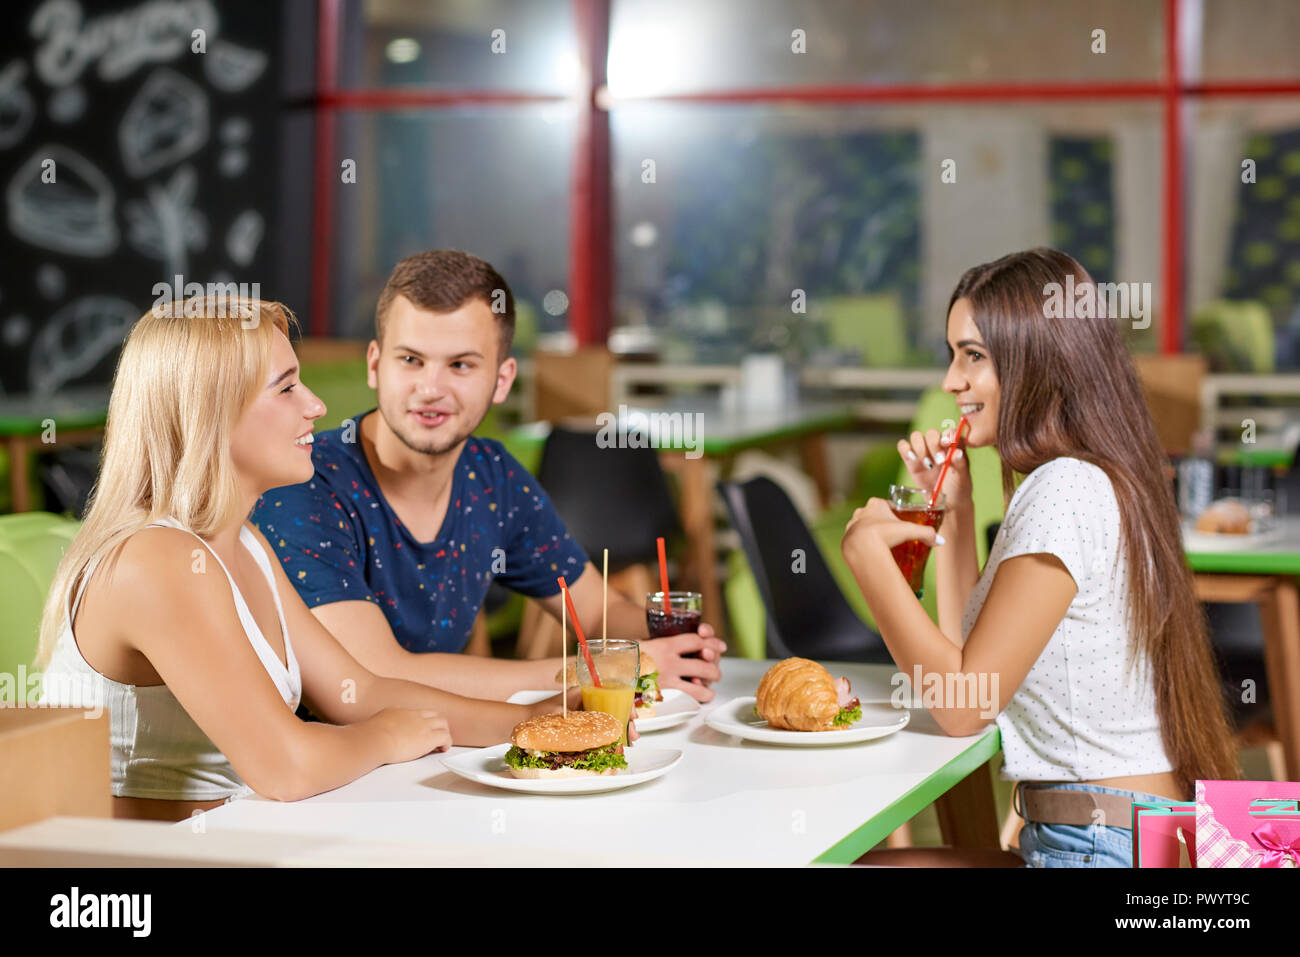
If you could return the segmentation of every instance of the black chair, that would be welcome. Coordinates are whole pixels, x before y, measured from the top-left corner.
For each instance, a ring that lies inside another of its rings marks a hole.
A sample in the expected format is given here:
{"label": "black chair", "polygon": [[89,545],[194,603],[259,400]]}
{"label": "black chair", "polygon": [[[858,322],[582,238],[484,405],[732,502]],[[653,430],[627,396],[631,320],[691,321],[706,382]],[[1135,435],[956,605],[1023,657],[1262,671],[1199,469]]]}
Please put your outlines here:
{"label": "black chair", "polygon": [[882,638],[859,618],[842,594],[806,524],[784,491],[767,477],[758,477],[743,483],[723,482],[717,483],[758,585],[766,612],[767,655],[773,658],[797,656],[821,660],[892,664],[892,658]]}
{"label": "black chair", "polygon": [[1000,520],[987,526],[985,530],[987,550],[991,553],[998,533],[1001,525]]}
{"label": "black chair", "polygon": [[537,477],[569,531],[599,567],[602,548],[608,548],[611,573],[641,562],[657,563],[656,537],[674,538],[679,532],[678,513],[656,451],[650,448],[599,447],[596,433],[553,427],[545,443]]}

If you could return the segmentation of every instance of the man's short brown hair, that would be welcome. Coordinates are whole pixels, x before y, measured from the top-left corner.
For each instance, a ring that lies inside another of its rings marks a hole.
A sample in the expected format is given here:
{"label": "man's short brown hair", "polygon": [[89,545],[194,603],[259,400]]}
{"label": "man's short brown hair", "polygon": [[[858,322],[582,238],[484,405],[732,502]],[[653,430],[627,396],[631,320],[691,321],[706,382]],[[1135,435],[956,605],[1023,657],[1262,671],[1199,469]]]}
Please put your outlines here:
{"label": "man's short brown hair", "polygon": [[376,338],[382,345],[386,316],[393,301],[399,294],[421,309],[437,313],[453,312],[475,299],[482,300],[495,315],[500,343],[499,362],[509,355],[515,328],[515,305],[513,296],[503,277],[487,262],[462,251],[445,249],[420,252],[399,261],[390,275],[380,295],[376,309]]}

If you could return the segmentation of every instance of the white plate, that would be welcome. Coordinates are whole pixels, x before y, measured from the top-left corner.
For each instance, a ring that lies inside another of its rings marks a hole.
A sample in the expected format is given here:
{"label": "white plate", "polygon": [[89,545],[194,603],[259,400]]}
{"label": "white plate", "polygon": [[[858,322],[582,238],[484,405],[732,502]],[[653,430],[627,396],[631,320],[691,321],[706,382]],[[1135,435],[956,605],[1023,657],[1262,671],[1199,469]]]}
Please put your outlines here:
{"label": "white plate", "polygon": [[655,716],[647,718],[635,718],[635,728],[639,734],[672,728],[687,721],[700,711],[700,704],[686,692],[679,689],[660,689],[665,699],[655,703]]}
{"label": "white plate", "polygon": [[[679,689],[661,689],[665,700],[656,703],[656,714],[650,718],[636,718],[635,723],[636,731],[640,734],[671,728],[686,722],[700,710],[700,704],[687,693]],[[525,690],[517,692],[508,699],[508,703],[521,704],[532,704],[545,698],[557,695],[558,691]]]}
{"label": "white plate", "polygon": [[906,709],[898,709],[887,703],[862,703],[862,717],[848,728],[830,731],[810,732],[792,731],[773,728],[753,711],[757,698],[749,696],[735,699],[720,705],[707,715],[705,721],[708,726],[724,734],[766,743],[799,746],[823,746],[855,743],[879,738],[895,733],[907,725],[910,719],[910,712]]}
{"label": "white plate", "polygon": [[1260,531],[1244,534],[1209,533],[1197,531],[1193,526],[1183,525],[1183,543],[1185,552],[1227,552],[1249,550],[1274,544],[1281,536],[1282,529],[1278,524]]}
{"label": "white plate", "polygon": [[498,788],[540,794],[580,794],[617,790],[655,779],[663,775],[681,760],[681,750],[652,749],[634,745],[624,750],[629,768],[616,774],[572,778],[544,779],[519,779],[511,775],[503,759],[511,745],[501,744],[489,748],[467,751],[442,760],[444,765],[454,773],[467,779]]}

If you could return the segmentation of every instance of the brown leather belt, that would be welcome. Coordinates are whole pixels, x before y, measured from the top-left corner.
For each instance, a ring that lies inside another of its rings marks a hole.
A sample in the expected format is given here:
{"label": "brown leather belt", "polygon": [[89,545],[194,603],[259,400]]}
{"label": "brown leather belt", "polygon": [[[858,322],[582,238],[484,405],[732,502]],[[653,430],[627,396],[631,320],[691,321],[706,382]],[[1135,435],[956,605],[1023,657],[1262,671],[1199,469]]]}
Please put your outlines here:
{"label": "brown leather belt", "polygon": [[1022,788],[1018,781],[1013,792],[1013,803],[1017,812],[1024,820],[1040,823],[1086,826],[1096,824],[1132,830],[1132,799],[1125,796],[1088,791],[1066,790],[1034,786]]}

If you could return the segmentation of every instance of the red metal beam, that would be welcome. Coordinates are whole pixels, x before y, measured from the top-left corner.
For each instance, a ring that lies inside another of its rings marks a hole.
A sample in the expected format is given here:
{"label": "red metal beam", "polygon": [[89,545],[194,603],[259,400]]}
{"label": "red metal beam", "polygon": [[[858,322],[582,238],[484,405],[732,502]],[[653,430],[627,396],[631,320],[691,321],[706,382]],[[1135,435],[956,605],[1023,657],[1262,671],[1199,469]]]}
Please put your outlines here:
{"label": "red metal beam", "polygon": [[1164,354],[1178,354],[1181,349],[1183,318],[1184,197],[1183,192],[1184,158],[1181,117],[1183,98],[1180,91],[1178,16],[1180,0],[1165,0],[1166,77],[1163,108],[1164,112],[1164,141],[1163,146],[1164,172],[1162,274],[1162,308],[1160,312],[1160,351]]}
{"label": "red metal beam", "polygon": [[[312,287],[308,330],[313,337],[329,335],[330,281],[332,272],[333,198],[339,172],[334,166],[335,115],[333,110],[317,108],[314,112],[315,130],[314,199],[312,249]],[[317,100],[323,100],[332,94],[337,84],[337,65],[339,26],[342,0],[319,0],[318,9],[319,22],[316,79]]]}
{"label": "red metal beam", "polygon": [[606,83],[610,13],[610,0],[573,0],[579,47],[583,106],[578,112],[570,208],[569,325],[580,347],[606,343],[610,327],[613,283],[613,242],[611,220],[610,132],[608,112],[597,105],[596,96]]}
{"label": "red metal beam", "polygon": [[[779,102],[828,103],[937,101],[941,102],[1076,99],[1161,99],[1169,93],[1168,82],[1096,83],[877,86],[872,85],[768,87],[620,97],[605,94],[609,106],[623,108],[656,103],[752,103]],[[323,108],[391,109],[469,105],[541,104],[573,101],[574,96],[520,91],[387,89],[332,90],[317,97],[316,106]],[[1185,96],[1300,95],[1300,79],[1269,81],[1222,81],[1178,85],[1178,91]]]}

